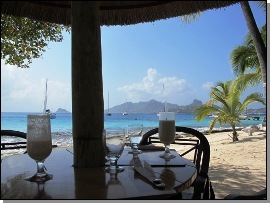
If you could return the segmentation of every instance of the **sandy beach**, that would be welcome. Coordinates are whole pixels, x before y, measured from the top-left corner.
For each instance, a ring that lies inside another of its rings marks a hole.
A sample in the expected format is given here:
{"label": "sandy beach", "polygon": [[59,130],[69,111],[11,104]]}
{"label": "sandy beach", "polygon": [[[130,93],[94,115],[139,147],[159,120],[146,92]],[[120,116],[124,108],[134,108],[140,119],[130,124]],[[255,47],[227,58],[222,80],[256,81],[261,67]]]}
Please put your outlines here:
{"label": "sandy beach", "polygon": [[[231,137],[228,136],[232,134],[231,132],[224,132],[212,133],[206,136],[209,142],[211,151],[210,154],[210,159],[209,176],[215,193],[216,199],[224,199],[225,196],[232,193],[248,194],[263,189],[266,185],[266,132],[256,132],[250,137],[247,132],[238,131],[239,137],[239,141],[233,143]],[[180,147],[175,145],[173,147],[178,151]]]}

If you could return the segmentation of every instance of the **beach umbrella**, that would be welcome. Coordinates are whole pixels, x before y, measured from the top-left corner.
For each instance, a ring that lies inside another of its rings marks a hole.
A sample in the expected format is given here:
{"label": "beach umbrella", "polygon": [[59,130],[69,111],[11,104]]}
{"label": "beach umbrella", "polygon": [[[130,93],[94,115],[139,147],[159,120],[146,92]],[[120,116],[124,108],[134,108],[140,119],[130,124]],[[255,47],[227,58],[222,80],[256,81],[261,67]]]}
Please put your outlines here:
{"label": "beach umbrella", "polygon": [[104,112],[103,91],[101,53],[101,39],[100,26],[128,25],[146,22],[152,22],[158,20],[171,18],[207,10],[221,8],[235,4],[241,1],[1,1],[1,13],[20,17],[27,17],[36,20],[49,22],[67,25],[71,25],[72,31],[71,35],[72,39],[72,116],[73,138],[74,167],[85,167],[100,166],[104,165],[104,152],[103,148],[102,137],[104,126]]}

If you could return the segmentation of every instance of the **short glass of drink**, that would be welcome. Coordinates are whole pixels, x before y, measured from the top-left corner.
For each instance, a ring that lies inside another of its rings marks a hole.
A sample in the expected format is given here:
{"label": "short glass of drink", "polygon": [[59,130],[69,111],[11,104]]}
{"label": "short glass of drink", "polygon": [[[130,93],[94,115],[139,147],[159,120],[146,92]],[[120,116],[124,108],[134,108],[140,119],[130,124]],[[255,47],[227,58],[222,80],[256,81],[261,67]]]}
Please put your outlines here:
{"label": "short glass of drink", "polygon": [[117,128],[113,129],[108,129],[104,130],[103,137],[103,142],[105,153],[106,156],[109,161],[109,166],[105,168],[105,172],[112,174],[115,174],[124,171],[124,168],[117,165],[117,161],[121,155],[124,149],[125,145],[125,129],[120,128]]}
{"label": "short glass of drink", "polygon": [[127,128],[127,134],[129,138],[130,142],[130,143],[132,150],[127,153],[134,154],[139,154],[143,152],[137,148],[142,138],[143,126],[143,124],[129,124]]}

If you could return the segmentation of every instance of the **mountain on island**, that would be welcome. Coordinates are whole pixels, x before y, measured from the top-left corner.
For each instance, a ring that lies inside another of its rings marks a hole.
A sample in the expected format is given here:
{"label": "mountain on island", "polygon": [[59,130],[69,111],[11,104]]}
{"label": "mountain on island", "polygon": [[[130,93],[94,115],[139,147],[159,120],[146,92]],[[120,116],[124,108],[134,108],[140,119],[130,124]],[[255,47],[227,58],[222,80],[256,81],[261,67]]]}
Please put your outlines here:
{"label": "mountain on island", "polygon": [[176,112],[179,113],[193,113],[194,109],[199,106],[203,105],[202,101],[195,99],[194,99],[192,103],[188,105],[183,106],[179,106],[175,108],[170,109],[170,111]]}
{"label": "mountain on island", "polygon": [[[145,102],[140,102],[136,103],[130,102],[124,103],[110,108],[110,113],[122,113],[127,110],[126,109],[126,104],[127,106],[128,113],[156,113],[164,111],[164,103],[152,99],[152,100]],[[203,105],[203,102],[199,100],[195,99],[194,99],[192,103],[187,105],[184,105],[180,106],[176,104],[167,103],[167,107],[168,111],[179,113],[193,113],[194,109],[199,106]],[[266,108],[261,108],[259,109],[248,109],[248,113],[250,114],[254,113],[255,114],[262,113],[266,113]],[[107,109],[105,109],[104,112],[107,112]],[[219,107],[215,105],[217,108]]]}
{"label": "mountain on island", "polygon": [[54,113],[72,113],[66,110],[66,109],[58,108],[58,110]]}
{"label": "mountain on island", "polygon": [[[137,103],[129,102],[118,105],[111,108],[110,107],[110,112],[113,113],[121,113],[125,111],[127,105],[128,112],[131,113],[157,113],[163,111],[164,111],[164,103],[162,102],[157,101],[153,99],[152,100],[145,102],[139,102]],[[173,111],[179,113],[192,113],[192,112],[196,106],[202,105],[202,102],[198,100],[195,99],[191,104],[184,106],[180,106],[176,104],[167,103],[167,107],[168,111]],[[105,109],[105,113],[107,110],[108,109]]]}

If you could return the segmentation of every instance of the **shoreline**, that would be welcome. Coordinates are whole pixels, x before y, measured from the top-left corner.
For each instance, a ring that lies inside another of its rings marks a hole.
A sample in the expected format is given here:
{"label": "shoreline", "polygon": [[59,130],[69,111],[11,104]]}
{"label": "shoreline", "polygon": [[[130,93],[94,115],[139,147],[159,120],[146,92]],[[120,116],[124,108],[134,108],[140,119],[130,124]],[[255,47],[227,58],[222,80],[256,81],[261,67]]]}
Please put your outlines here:
{"label": "shoreline", "polygon": [[[53,132],[52,135],[52,144],[58,146],[54,149],[59,148],[68,148],[73,147],[73,139],[72,132],[68,132],[67,131],[63,132]],[[232,132],[232,129],[230,128],[214,128],[210,134],[209,131],[210,130],[199,130],[199,128],[194,128],[201,132],[208,137],[208,135],[215,134],[230,132]],[[5,150],[1,151],[1,159],[3,159],[5,157],[24,153],[26,150],[27,149],[16,149],[14,150]],[[184,133],[176,133],[176,137],[189,137],[189,135],[187,135]],[[238,127],[236,128],[237,132],[243,132],[241,131],[245,128],[243,127]],[[149,130],[154,129],[150,127],[146,127],[144,133],[148,131]],[[12,142],[12,140],[10,141],[9,138],[6,140],[5,141],[4,136],[1,138],[6,142]],[[231,138],[229,134],[227,138]],[[17,138],[20,139],[22,138]],[[23,141],[25,140],[20,140]]]}

